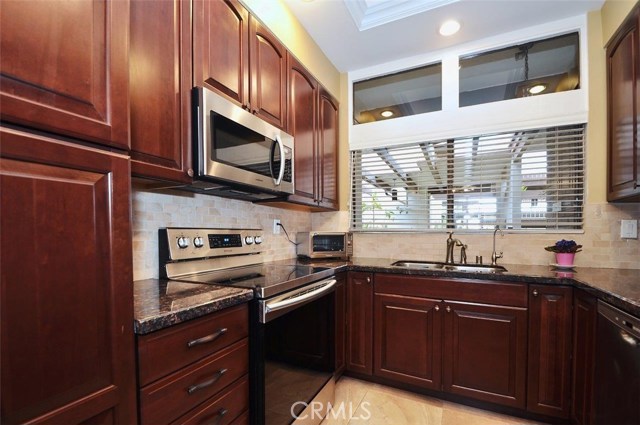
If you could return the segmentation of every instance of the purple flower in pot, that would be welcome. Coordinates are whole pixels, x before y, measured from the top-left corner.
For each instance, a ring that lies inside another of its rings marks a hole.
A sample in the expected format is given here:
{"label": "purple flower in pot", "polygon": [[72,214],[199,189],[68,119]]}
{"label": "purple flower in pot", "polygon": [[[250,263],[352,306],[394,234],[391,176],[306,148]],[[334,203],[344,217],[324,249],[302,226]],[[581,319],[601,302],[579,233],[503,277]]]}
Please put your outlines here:
{"label": "purple flower in pot", "polygon": [[556,264],[563,266],[569,266],[573,265],[575,254],[576,253],[581,251],[582,245],[577,244],[574,240],[566,240],[562,239],[562,240],[556,242],[555,245],[545,247],[545,250],[556,253]]}

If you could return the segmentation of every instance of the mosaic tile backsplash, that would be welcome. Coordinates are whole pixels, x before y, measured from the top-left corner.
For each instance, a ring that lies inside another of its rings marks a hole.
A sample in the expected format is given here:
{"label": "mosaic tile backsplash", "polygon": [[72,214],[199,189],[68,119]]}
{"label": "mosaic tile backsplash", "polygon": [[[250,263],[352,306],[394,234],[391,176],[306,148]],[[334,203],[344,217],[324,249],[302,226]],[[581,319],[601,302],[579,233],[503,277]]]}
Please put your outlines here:
{"label": "mosaic tile backsplash", "polygon": [[296,254],[294,245],[288,242],[283,231],[277,235],[273,235],[273,220],[279,218],[294,242],[296,232],[310,231],[311,227],[311,214],[254,204],[249,202],[233,200],[218,197],[175,191],[169,191],[161,193],[135,190],[132,192],[133,232],[133,260],[134,280],[138,280],[158,277],[158,229],[164,227],[263,228],[268,249],[264,252],[266,261],[294,258]]}
{"label": "mosaic tile backsplash", "polygon": [[[273,219],[279,218],[294,241],[296,232],[315,230],[346,231],[349,227],[349,213],[345,211],[326,213],[310,213],[288,210],[210,196],[173,191],[161,193],[134,190],[132,194],[133,226],[133,262],[135,280],[158,277],[158,229],[162,227],[258,227],[263,229],[270,240],[269,248],[265,253],[266,261],[294,258],[296,254],[294,245],[288,242],[284,234],[274,235],[272,231]],[[577,266],[613,268],[640,269],[640,239],[620,239],[620,219],[640,219],[640,204],[605,204],[586,204],[584,233],[572,234],[519,234],[505,232],[505,236],[497,238],[497,251],[504,251],[504,256],[498,263],[546,265],[554,262],[554,255],[543,248],[560,239],[573,239],[583,245],[583,251],[577,254],[575,261]],[[354,237],[354,255],[358,257],[370,257],[398,259],[444,261],[446,234],[404,233],[400,234],[356,233]],[[482,255],[485,263],[490,263],[492,236],[457,232],[458,237],[468,245],[467,255],[470,263],[474,261],[476,255]],[[456,249],[456,259],[460,255]]]}
{"label": "mosaic tile backsplash", "polygon": [[[544,250],[545,246],[551,245],[561,239],[572,239],[583,245],[582,251],[576,255],[575,262],[576,266],[635,269],[640,269],[640,239],[620,239],[620,219],[640,219],[640,203],[630,204],[588,204],[585,208],[585,226],[584,233],[523,234],[506,232],[503,237],[498,236],[496,243],[498,252],[503,250],[504,256],[498,263],[545,265],[555,262],[554,254]],[[400,233],[393,234],[370,233],[355,233],[354,238],[354,256],[359,257],[368,257],[415,260],[445,261],[446,237],[445,233],[423,234]],[[492,250],[492,236],[484,234],[466,234],[462,232],[456,232],[458,238],[468,245],[467,255],[469,262],[475,262],[475,255],[481,255],[485,264],[490,262]],[[335,213],[312,214],[312,230],[346,230],[349,226],[349,216],[347,211]],[[459,249],[456,249],[455,259],[459,260]]]}

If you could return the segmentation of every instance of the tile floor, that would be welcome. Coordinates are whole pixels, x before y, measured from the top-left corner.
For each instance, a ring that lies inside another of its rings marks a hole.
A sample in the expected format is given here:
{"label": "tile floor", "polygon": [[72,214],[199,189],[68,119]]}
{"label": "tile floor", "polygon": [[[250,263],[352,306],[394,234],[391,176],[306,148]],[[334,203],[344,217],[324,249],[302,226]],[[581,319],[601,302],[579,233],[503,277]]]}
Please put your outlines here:
{"label": "tile floor", "polygon": [[410,425],[532,425],[537,423],[523,419],[499,414],[469,407],[397,389],[350,378],[344,377],[338,381],[336,388],[334,411],[329,413],[321,425],[376,425],[381,424]]}

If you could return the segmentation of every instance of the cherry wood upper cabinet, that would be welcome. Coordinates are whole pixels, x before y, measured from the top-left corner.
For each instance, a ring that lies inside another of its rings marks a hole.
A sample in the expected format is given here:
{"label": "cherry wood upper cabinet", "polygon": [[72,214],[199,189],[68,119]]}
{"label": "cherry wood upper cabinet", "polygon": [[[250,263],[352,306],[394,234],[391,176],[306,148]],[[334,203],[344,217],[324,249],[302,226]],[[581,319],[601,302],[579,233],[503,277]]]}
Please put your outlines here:
{"label": "cherry wood upper cabinet", "polygon": [[177,0],[155,2],[146,0],[131,0],[130,47],[129,75],[130,81],[131,137],[132,175],[188,183],[192,180],[188,173],[191,166],[191,90],[192,86],[191,65],[191,11],[189,2]]}
{"label": "cherry wood upper cabinet", "polygon": [[638,132],[640,109],[640,48],[639,13],[637,5],[636,8],[615,34],[607,47],[608,126],[608,201],[629,201],[636,202],[640,200],[640,148],[638,144]]}
{"label": "cherry wood upper cabinet", "polygon": [[248,108],[255,114],[279,128],[286,130],[286,119],[287,67],[287,51],[277,38],[261,23],[254,18],[250,16],[250,75],[251,79],[250,94],[250,104]]}
{"label": "cherry wood upper cabinet", "polygon": [[364,375],[371,375],[373,370],[373,357],[372,353],[373,333],[373,274],[362,272],[347,272],[347,291],[346,295],[347,307],[347,329],[346,370]]}
{"label": "cherry wood upper cabinet", "polygon": [[529,333],[527,411],[567,419],[570,413],[572,333],[572,319],[573,287],[568,287],[537,285],[529,285]]}
{"label": "cherry wood upper cabinet", "polygon": [[336,99],[332,97],[325,88],[321,86],[319,92],[318,150],[319,168],[318,184],[319,188],[318,200],[321,207],[332,209],[338,209],[339,204],[338,191],[338,159],[339,137],[339,105]]}
{"label": "cherry wood upper cabinet", "polygon": [[129,2],[125,0],[113,1],[45,1],[37,2],[10,0],[0,4],[0,81],[0,115],[2,120],[123,149],[129,149],[128,43]]}
{"label": "cherry wood upper cabinet", "polygon": [[194,15],[193,19],[194,31],[194,85],[198,86],[202,85],[215,90],[239,105],[281,129],[286,130],[286,49],[272,33],[250,14],[238,0],[224,0],[214,1],[194,0]]}
{"label": "cherry wood upper cabinet", "polygon": [[305,204],[317,205],[317,180],[318,168],[316,138],[317,134],[317,112],[316,114],[318,86],[317,82],[305,68],[292,55],[288,55],[289,71],[288,77],[289,85],[289,115],[288,126],[289,132],[294,138],[294,180],[295,194],[290,196],[288,200]]}
{"label": "cherry wood upper cabinet", "polygon": [[295,144],[295,161],[294,170],[295,194],[288,197],[288,202],[309,207],[310,211],[324,211],[338,209],[338,126],[339,104],[294,56],[288,54],[288,132],[294,136]]}
{"label": "cherry wood upper cabinet", "polygon": [[216,90],[233,100],[240,106],[247,107],[249,100],[249,12],[236,0],[223,0],[219,1],[193,0],[193,26],[194,32],[193,43],[194,47],[193,56],[194,70],[193,68],[194,85],[203,85]]}
{"label": "cherry wood upper cabinet", "polygon": [[137,421],[136,415],[131,236],[129,220],[130,177],[127,157],[0,127],[0,137],[1,245],[2,252],[0,305],[1,325],[1,423],[68,423],[131,424]]}

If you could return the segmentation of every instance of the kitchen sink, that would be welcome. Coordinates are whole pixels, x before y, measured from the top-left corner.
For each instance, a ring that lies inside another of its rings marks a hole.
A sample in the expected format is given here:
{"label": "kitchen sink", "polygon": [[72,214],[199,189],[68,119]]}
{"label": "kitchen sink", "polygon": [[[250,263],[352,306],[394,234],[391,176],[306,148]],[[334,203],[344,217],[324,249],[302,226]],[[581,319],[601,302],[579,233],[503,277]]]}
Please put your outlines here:
{"label": "kitchen sink", "polygon": [[493,266],[489,265],[471,264],[448,264],[439,262],[417,261],[410,261],[400,260],[402,261],[397,261],[391,264],[393,266],[407,268],[433,270],[454,271],[478,273],[499,273],[508,271],[505,267],[497,265]]}

